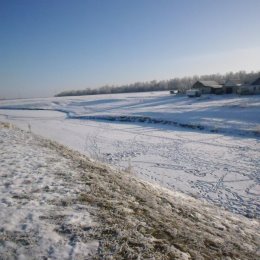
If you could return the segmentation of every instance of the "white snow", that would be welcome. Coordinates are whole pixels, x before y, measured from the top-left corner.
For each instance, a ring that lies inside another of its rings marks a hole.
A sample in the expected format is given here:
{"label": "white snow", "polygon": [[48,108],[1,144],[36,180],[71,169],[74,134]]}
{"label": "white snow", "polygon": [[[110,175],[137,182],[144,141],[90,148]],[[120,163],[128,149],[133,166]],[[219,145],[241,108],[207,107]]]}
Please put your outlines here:
{"label": "white snow", "polygon": [[[37,259],[61,259],[86,259],[97,250],[98,242],[93,240],[84,241],[78,236],[76,231],[85,226],[94,228],[95,224],[90,217],[87,207],[73,202],[77,197],[79,193],[86,190],[86,186],[78,181],[78,173],[71,168],[63,157],[59,156],[50,150],[40,145],[25,132],[3,128],[0,128],[0,178],[1,182],[0,189],[0,252],[4,259]],[[66,232],[66,230],[74,230],[75,232]]]}
{"label": "white snow", "polygon": [[[137,93],[59,98],[1,101],[0,107],[14,110],[0,109],[0,120],[11,122],[26,130],[30,127],[33,132],[57,141],[96,159],[105,161],[118,168],[126,168],[142,179],[157,183],[167,188],[177,190],[214,203],[231,211],[252,217],[259,217],[260,208],[260,165],[259,161],[260,155],[259,133],[260,127],[260,96],[249,96],[239,97],[234,95],[218,96],[204,96],[192,99],[185,96],[173,96],[165,92],[155,92],[153,93]],[[41,111],[32,111],[36,109],[45,109]],[[30,110],[15,110],[13,109],[32,109]],[[62,113],[56,110],[67,112]]]}
{"label": "white snow", "polygon": [[215,131],[223,133],[241,134],[242,135],[259,134],[260,128],[259,129],[260,119],[259,115],[260,103],[260,96],[214,95],[204,95],[198,98],[189,98],[186,96],[171,95],[167,92],[148,92],[146,93],[137,93],[119,94],[73,97],[68,97],[37,99],[14,100],[4,101],[0,101],[0,107],[11,108],[43,109],[58,110],[66,112],[70,118],[86,117],[87,118],[97,118],[115,120],[120,120],[120,117],[125,116],[124,120],[132,121],[145,119],[166,121],[166,123],[187,124],[190,126],[201,127],[211,131]]}
{"label": "white snow", "polygon": [[157,184],[151,184],[119,171],[115,171],[109,167],[89,160],[85,157],[58,144],[18,129],[9,124],[0,124],[0,235],[0,259],[71,259],[83,260],[100,258],[105,259],[119,258],[124,259],[131,257],[137,259],[166,259],[164,258],[184,260],[193,258],[202,259],[206,255],[214,259],[221,257],[227,260],[227,255],[238,255],[244,259],[259,259],[259,236],[257,232],[259,228],[259,221],[250,219],[227,212],[207,203],[202,202],[184,194],[161,187]]}

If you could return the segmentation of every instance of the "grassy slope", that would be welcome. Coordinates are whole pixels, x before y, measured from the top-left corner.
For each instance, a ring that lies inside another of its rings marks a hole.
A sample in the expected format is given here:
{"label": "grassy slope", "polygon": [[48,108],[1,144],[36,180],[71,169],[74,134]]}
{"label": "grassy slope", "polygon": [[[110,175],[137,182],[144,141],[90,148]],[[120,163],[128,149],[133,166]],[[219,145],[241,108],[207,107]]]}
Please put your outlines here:
{"label": "grassy slope", "polygon": [[82,194],[79,199],[84,203],[90,204],[97,208],[97,218],[103,224],[95,232],[95,237],[103,241],[100,253],[106,255],[110,253],[117,259],[131,259],[155,257],[155,259],[197,259],[220,259],[224,256],[228,256],[232,259],[257,259],[256,250],[260,241],[256,228],[260,228],[257,222],[233,215],[227,212],[222,211],[215,207],[207,205],[177,193],[171,192],[138,180],[132,176],[112,170],[104,165],[91,162],[83,156],[56,143],[45,140],[44,144],[71,160],[82,173],[82,180],[90,187],[89,192]]}
{"label": "grassy slope", "polygon": [[[71,169],[79,171],[82,180],[86,185],[86,190],[79,195],[77,203],[90,205],[93,217],[100,224],[85,235],[100,240],[98,252],[94,259],[215,259],[239,259],[243,260],[250,259],[259,259],[259,252],[256,247],[260,244],[259,229],[259,221],[251,220],[225,212],[215,207],[201,202],[189,197],[143,182],[128,174],[116,171],[106,166],[91,161],[86,157],[59,144],[33,135],[39,145],[56,152],[67,160],[67,164]],[[8,127],[6,124],[1,126]]]}

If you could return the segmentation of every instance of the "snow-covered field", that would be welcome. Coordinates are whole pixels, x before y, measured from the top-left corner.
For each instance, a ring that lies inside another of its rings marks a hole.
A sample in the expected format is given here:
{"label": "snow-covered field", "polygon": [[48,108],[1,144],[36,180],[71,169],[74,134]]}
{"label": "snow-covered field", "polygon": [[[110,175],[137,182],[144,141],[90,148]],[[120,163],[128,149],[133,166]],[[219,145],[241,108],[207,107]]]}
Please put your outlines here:
{"label": "snow-covered field", "polygon": [[57,141],[94,158],[107,162],[116,167],[127,169],[142,179],[157,183],[167,188],[177,190],[214,203],[231,211],[252,217],[260,217],[260,144],[259,140],[260,118],[260,96],[250,96],[244,97],[232,96],[205,96],[195,99],[191,99],[184,96],[172,96],[165,92],[149,93],[125,94],[59,98],[0,101],[0,107],[5,108],[0,111],[0,120],[14,123],[24,129],[30,128],[33,132]]}
{"label": "snow-covered field", "polygon": [[42,99],[13,100],[0,102],[1,107],[11,108],[48,109],[66,112],[69,118],[110,120],[112,121],[147,122],[180,126],[197,129],[204,129],[213,132],[219,132],[227,134],[237,134],[246,136],[255,135],[259,136],[260,126],[259,128],[260,120],[259,114],[260,104],[260,100],[259,96],[252,96],[222,95],[218,96],[214,95],[204,95],[198,98],[188,98],[184,95],[177,96],[171,95],[167,92],[158,92],[136,93],[87,96],[75,97],[66,97]]}

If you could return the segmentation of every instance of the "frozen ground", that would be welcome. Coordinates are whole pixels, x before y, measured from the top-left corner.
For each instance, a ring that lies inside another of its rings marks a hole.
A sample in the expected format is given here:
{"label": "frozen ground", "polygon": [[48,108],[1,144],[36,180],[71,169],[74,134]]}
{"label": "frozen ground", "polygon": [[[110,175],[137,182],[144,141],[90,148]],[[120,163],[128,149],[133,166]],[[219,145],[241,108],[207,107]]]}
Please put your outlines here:
{"label": "frozen ground", "polygon": [[[88,155],[95,159],[101,160],[119,168],[128,169],[142,179],[157,183],[170,189],[174,189],[213,203],[232,211],[251,217],[260,217],[260,144],[258,134],[258,130],[260,126],[260,96],[238,98],[237,96],[205,96],[199,99],[190,99],[183,96],[179,97],[171,96],[164,92],[154,93],[128,94],[25,100],[6,101],[1,102],[0,106],[7,108],[28,109],[33,110],[0,110],[0,119],[12,122],[26,130],[30,124],[32,131],[43,136],[50,138]],[[47,111],[32,111],[35,109],[47,109]],[[66,111],[65,114],[54,110]],[[115,119],[119,121],[110,121]]]}
{"label": "frozen ground", "polygon": [[80,193],[86,191],[86,185],[79,180],[79,173],[72,168],[67,160],[48,148],[42,146],[40,142],[28,134],[14,129],[3,128],[0,124],[0,209],[0,259],[5,259],[9,260],[14,259],[24,260],[31,259],[93,259],[89,257],[95,253],[98,247],[98,241],[88,238],[88,232],[84,232],[84,226],[91,230],[95,225],[88,212],[88,207],[78,203],[77,199]]}
{"label": "frozen ground", "polygon": [[218,208],[180,193],[141,181],[131,175],[111,169],[107,166],[92,162],[81,154],[71,150],[57,143],[36,136],[29,132],[22,131],[9,124],[0,124],[0,207],[0,259],[6,260],[21,259],[31,260],[46,259],[78,260],[83,259],[124,259],[189,260],[193,259],[200,260],[259,260],[259,221],[250,219],[223,211]]}

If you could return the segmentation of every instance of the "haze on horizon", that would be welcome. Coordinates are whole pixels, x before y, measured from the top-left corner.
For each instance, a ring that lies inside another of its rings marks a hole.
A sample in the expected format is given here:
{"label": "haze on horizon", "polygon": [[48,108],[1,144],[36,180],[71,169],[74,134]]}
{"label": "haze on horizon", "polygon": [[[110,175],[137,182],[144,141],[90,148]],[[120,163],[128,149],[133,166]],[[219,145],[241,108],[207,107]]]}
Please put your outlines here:
{"label": "haze on horizon", "polygon": [[127,1],[113,0],[109,1],[81,0],[74,1],[62,0],[51,1],[15,0],[0,0],[0,98],[44,97],[53,95],[63,90],[74,89],[94,88],[109,84],[117,85],[139,81],[161,80],[177,77],[244,70],[249,71],[260,71],[260,18],[259,14],[260,6],[260,0],[220,0],[216,1],[204,0],[175,0],[135,0]]}

